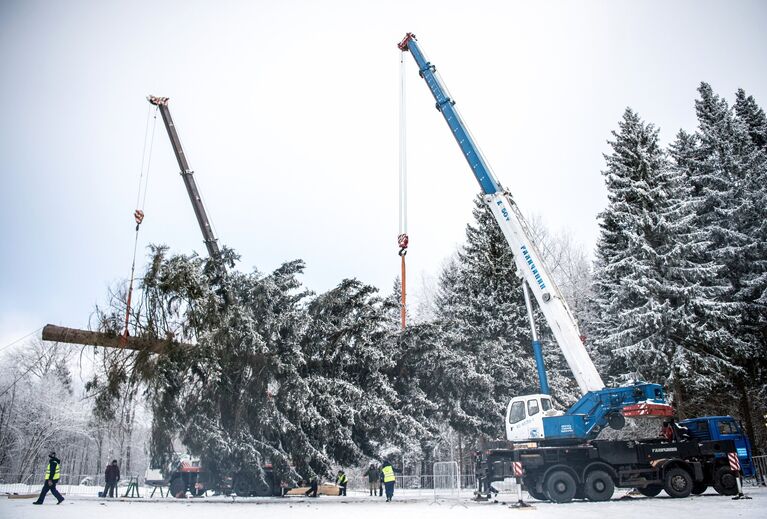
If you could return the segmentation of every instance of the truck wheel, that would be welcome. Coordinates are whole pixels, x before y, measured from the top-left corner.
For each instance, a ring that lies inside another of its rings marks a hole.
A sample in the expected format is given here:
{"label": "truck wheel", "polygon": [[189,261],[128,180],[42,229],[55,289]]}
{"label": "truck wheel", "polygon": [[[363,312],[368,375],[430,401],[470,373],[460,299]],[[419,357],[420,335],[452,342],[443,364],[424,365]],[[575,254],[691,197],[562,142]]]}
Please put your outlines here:
{"label": "truck wheel", "polygon": [[674,498],[684,498],[689,496],[692,490],[693,481],[691,475],[685,470],[678,467],[666,471],[664,482],[664,489],[668,495]]}
{"label": "truck wheel", "polygon": [[536,491],[534,488],[528,488],[528,492],[530,496],[537,500],[542,501],[548,501],[548,499],[545,494],[546,493]]}
{"label": "truck wheel", "polygon": [[716,492],[721,495],[733,495],[737,494],[737,475],[727,467],[725,466],[717,469],[714,474],[713,481],[713,486]]}
{"label": "truck wheel", "polygon": [[180,498],[184,497],[186,489],[186,485],[182,477],[176,477],[171,480],[169,485],[169,489],[170,493],[173,497]]}
{"label": "truck wheel", "polygon": [[587,476],[584,485],[584,493],[586,498],[591,501],[607,501],[611,499],[614,491],[614,483],[610,475],[603,471],[599,470],[593,470]]}
{"label": "truck wheel", "polygon": [[707,490],[708,486],[705,482],[699,481],[701,482],[694,482],[693,484],[691,493],[694,495],[701,495]]}
{"label": "truck wheel", "polygon": [[647,497],[656,497],[663,489],[662,485],[655,484],[651,484],[644,487],[636,489],[642,494]]}
{"label": "truck wheel", "polygon": [[558,503],[566,503],[572,501],[576,491],[576,483],[574,477],[567,472],[559,470],[551,473],[546,479],[545,488],[547,494],[551,501]]}

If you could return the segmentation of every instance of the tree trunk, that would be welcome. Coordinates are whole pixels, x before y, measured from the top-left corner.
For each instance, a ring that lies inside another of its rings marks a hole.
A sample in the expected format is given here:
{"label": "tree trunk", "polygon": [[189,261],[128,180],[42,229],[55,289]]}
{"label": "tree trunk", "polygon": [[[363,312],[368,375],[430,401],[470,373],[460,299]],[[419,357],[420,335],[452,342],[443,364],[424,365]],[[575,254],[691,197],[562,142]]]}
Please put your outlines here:
{"label": "tree trunk", "polygon": [[138,337],[128,337],[127,342],[120,336],[84,330],[62,327],[49,324],[44,327],[41,338],[46,341],[124,349],[161,354],[165,352],[167,347],[173,344],[179,344],[184,347],[189,347],[190,344],[176,343],[170,339],[159,340],[155,339],[146,339]]}
{"label": "tree trunk", "polygon": [[738,392],[739,400],[739,405],[741,416],[746,428],[746,433],[753,444],[755,437],[752,413],[747,391],[744,381],[739,376],[735,383]]}
{"label": "tree trunk", "polygon": [[677,416],[681,421],[686,418],[685,410],[683,409],[682,386],[680,382],[677,374],[674,374],[674,380],[673,384],[674,390],[674,403],[676,408]]}

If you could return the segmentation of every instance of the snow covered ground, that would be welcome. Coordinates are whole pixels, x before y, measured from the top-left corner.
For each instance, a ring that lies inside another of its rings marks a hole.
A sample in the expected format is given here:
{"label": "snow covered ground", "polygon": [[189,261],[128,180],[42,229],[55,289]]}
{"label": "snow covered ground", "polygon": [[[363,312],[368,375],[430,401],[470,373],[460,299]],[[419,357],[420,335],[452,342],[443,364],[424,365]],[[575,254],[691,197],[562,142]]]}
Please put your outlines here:
{"label": "snow covered ground", "polygon": [[[641,519],[678,518],[708,519],[763,518],[767,516],[767,488],[747,487],[746,492],[751,500],[735,500],[708,492],[704,495],[681,499],[670,499],[663,494],[656,498],[615,499],[605,503],[576,502],[560,505],[530,501],[535,507],[530,509],[512,509],[501,503],[477,503],[468,499],[435,503],[431,497],[396,495],[392,503],[358,494],[347,497],[293,498],[239,498],[234,501],[224,498],[210,498],[185,500],[165,499],[134,499],[106,500],[82,496],[71,496],[59,507],[50,495],[44,506],[32,506],[32,499],[9,499],[0,495],[0,517],[6,519],[43,518],[55,513],[57,519],[155,519],[200,519],[212,517],[219,519],[250,519],[255,516],[272,519],[329,518],[352,519],[434,519],[475,518],[488,519],[520,516],[552,519],[601,518]],[[513,496],[509,495],[503,498],[513,502]]]}

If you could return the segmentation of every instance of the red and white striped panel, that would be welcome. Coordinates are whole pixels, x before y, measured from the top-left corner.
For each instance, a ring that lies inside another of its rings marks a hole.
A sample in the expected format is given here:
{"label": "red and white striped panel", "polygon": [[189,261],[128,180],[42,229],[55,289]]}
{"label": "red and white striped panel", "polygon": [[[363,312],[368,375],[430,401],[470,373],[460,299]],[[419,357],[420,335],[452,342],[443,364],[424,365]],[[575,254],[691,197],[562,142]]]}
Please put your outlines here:
{"label": "red and white striped panel", "polygon": [[522,463],[520,462],[512,462],[513,468],[514,476],[519,478],[523,476],[523,470]]}
{"label": "red and white striped panel", "polygon": [[626,406],[622,409],[622,414],[627,417],[646,416],[673,416],[673,408],[666,404],[662,404],[642,402],[637,404]]}
{"label": "red and white striped panel", "polygon": [[738,457],[737,453],[731,453],[728,453],[728,459],[731,470],[736,471],[740,471],[740,466]]}

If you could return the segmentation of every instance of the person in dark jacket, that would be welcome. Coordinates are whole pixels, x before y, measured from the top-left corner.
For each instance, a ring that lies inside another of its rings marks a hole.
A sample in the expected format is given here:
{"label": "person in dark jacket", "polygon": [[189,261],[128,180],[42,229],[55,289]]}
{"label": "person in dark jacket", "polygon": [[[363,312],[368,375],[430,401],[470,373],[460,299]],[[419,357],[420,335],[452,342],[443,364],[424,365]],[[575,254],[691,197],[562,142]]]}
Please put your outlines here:
{"label": "person in dark jacket", "polygon": [[56,456],[55,452],[51,451],[49,454],[49,459],[45,473],[45,481],[39,497],[37,501],[32,503],[36,505],[42,505],[47,494],[50,491],[57,500],[57,504],[61,504],[64,500],[63,496],[57,491],[56,486],[60,478],[61,468],[61,462]]}
{"label": "person in dark jacket", "polygon": [[118,464],[116,458],[105,468],[105,487],[103,493],[103,497],[115,497],[116,492],[116,486],[120,479],[120,473]]}
{"label": "person in dark jacket", "polygon": [[376,496],[376,491],[379,487],[379,471],[374,464],[370,464],[370,467],[366,473],[369,482],[369,486],[370,496]]}
{"label": "person in dark jacket", "polygon": [[317,477],[313,477],[310,481],[309,489],[305,492],[305,496],[310,497],[318,497],[318,482]]}

